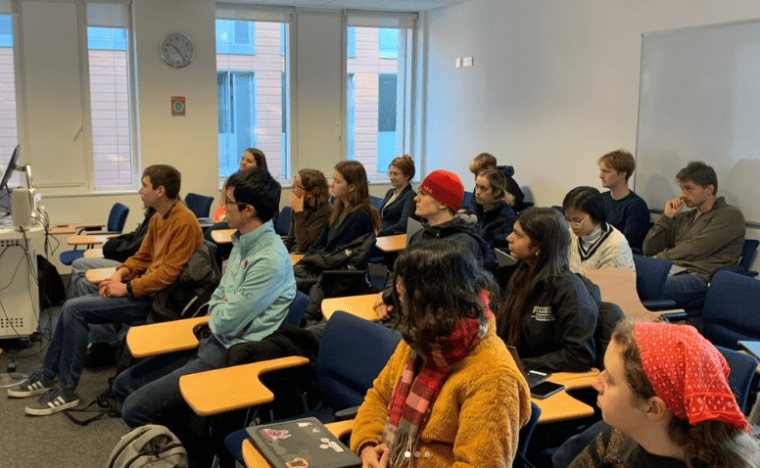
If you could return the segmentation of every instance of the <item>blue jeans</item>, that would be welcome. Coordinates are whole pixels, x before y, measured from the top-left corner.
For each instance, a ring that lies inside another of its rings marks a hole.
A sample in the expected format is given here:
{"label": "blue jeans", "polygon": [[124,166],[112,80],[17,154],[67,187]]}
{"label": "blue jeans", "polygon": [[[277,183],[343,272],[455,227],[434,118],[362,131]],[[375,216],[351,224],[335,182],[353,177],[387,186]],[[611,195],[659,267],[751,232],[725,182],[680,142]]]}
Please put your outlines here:
{"label": "blue jeans", "polygon": [[704,299],[707,291],[707,280],[697,275],[689,273],[682,273],[676,275],[668,276],[663,293],[663,298],[675,300],[677,308],[686,308],[691,304]]}
{"label": "blue jeans", "polygon": [[76,387],[82,371],[91,324],[122,323],[131,325],[143,323],[151,307],[152,302],[151,298],[135,298],[130,296],[119,298],[103,298],[97,295],[88,295],[71,299],[65,302],[61,310],[56,328],[46,353],[41,371],[44,379],[53,380],[57,375],[62,386],[72,388]]}
{"label": "blue jeans", "polygon": [[[98,286],[91,284],[87,281],[85,276],[87,271],[92,269],[112,267],[116,267],[122,263],[115,260],[103,258],[83,258],[75,259],[71,266],[70,284],[69,289],[72,293],[72,297],[79,297],[98,293]],[[111,343],[120,341],[125,337],[129,327],[122,327],[118,333],[111,324],[105,324],[101,325],[94,325],[90,328],[89,343]]]}
{"label": "blue jeans", "polygon": [[197,351],[175,353],[149,358],[122,372],[113,382],[113,394],[116,399],[123,402],[122,417],[128,426],[133,428],[146,424],[159,424],[169,426],[177,412],[186,412],[188,408],[179,390],[179,380],[181,376],[219,368],[226,348],[212,336],[202,341]]}

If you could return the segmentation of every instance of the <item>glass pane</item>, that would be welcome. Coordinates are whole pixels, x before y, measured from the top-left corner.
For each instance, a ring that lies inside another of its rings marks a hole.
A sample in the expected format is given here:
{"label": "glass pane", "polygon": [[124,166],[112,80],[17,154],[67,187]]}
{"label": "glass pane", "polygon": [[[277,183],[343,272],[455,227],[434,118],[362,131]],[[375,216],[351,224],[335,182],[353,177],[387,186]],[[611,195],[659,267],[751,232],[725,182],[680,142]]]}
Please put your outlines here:
{"label": "glass pane", "polygon": [[[0,177],[4,174],[13,152],[18,142],[18,137],[16,111],[15,77],[13,53],[12,21],[10,15],[0,15],[0,165],[2,169]],[[3,191],[0,195],[0,212],[10,211],[11,205],[10,192]],[[9,181],[9,187],[18,186],[21,182],[20,173],[16,172]]]}
{"label": "glass pane", "polygon": [[88,27],[90,90],[92,125],[94,177],[96,187],[133,186],[133,175],[130,98],[127,42],[127,30],[123,28],[98,28]]}
{"label": "glass pane", "polygon": [[[289,92],[287,38],[289,27],[285,23],[217,20],[217,68],[218,76],[225,74],[229,80],[219,79],[219,176],[221,181],[237,170],[243,151],[250,147],[257,147],[265,153],[269,170],[272,175],[281,180],[289,178],[288,159],[289,137]],[[231,37],[236,41],[244,40],[247,33],[249,44],[231,44]],[[258,45],[255,55],[251,54],[254,44]],[[228,93],[223,100],[222,93]]]}
{"label": "glass pane", "polygon": [[410,119],[405,115],[407,107],[405,103],[411,98],[411,31],[404,29],[349,27],[347,38],[355,38],[355,56],[347,58],[347,138],[347,157],[363,163],[370,179],[387,182],[387,167],[393,158],[409,151]]}

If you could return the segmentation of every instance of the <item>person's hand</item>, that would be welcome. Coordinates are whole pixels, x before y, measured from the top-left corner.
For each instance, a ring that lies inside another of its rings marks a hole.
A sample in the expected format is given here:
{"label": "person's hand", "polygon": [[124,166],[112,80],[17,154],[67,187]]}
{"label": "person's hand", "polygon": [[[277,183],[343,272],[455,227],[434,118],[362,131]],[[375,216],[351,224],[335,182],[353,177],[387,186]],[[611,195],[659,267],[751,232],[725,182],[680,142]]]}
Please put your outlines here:
{"label": "person's hand", "polygon": [[113,298],[124,297],[128,295],[128,292],[126,288],[126,284],[122,282],[111,277],[101,283],[99,289],[99,293],[101,297]]}
{"label": "person's hand", "polygon": [[383,300],[383,294],[384,293],[380,292],[377,297],[376,301],[373,308],[378,315],[380,320],[384,320],[388,319],[393,309],[393,305],[386,304]]}
{"label": "person's hand", "polygon": [[684,200],[680,198],[675,199],[671,200],[666,203],[664,211],[664,215],[670,218],[672,218],[682,211],[685,205]]}
{"label": "person's hand", "polygon": [[383,444],[375,446],[367,446],[361,451],[362,468],[385,468],[388,466],[389,450],[386,444]]}
{"label": "person's hand", "polygon": [[304,202],[303,197],[298,197],[295,192],[291,190],[290,197],[290,205],[294,213],[295,212],[302,212],[304,208]]}

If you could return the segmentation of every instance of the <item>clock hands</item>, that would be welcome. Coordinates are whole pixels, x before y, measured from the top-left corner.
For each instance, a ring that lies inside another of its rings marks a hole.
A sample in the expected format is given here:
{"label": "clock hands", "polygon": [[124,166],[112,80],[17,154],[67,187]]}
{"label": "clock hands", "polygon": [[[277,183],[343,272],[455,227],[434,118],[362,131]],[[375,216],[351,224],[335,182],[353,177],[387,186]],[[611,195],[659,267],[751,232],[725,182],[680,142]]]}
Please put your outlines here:
{"label": "clock hands", "polygon": [[185,58],[181,51],[179,50],[180,49],[173,44],[171,42],[170,44],[177,52],[183,61],[185,60]]}

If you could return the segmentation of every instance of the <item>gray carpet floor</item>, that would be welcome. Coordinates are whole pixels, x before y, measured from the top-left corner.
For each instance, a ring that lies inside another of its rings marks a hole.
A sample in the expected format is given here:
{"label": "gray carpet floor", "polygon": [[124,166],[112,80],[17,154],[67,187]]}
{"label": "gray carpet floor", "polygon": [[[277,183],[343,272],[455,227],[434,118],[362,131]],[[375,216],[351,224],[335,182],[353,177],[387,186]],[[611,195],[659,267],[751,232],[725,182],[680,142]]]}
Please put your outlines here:
{"label": "gray carpet floor", "polygon": [[[119,417],[94,422],[85,427],[78,426],[61,413],[40,417],[25,416],[24,408],[40,396],[23,399],[8,398],[6,389],[2,387],[0,397],[0,468],[103,468],[112,449],[121,437],[128,432],[128,427]],[[4,350],[0,357],[0,373],[4,373],[12,361],[17,361],[17,372],[28,374],[39,369],[60,307],[42,312],[40,319],[41,340],[25,343],[17,339],[0,339],[0,349]],[[95,399],[107,386],[107,379],[115,373],[115,367],[94,369],[85,369],[77,389],[81,407]]]}

